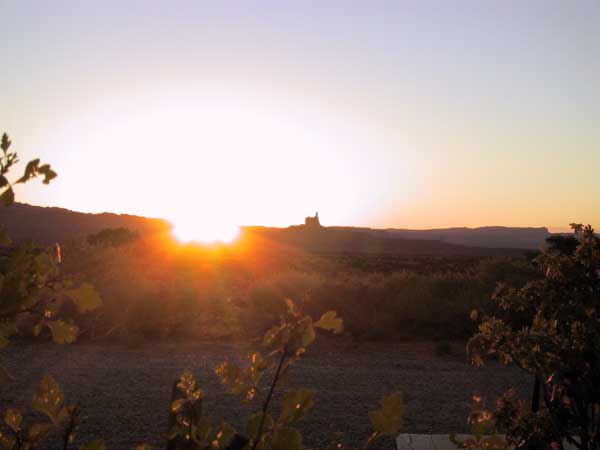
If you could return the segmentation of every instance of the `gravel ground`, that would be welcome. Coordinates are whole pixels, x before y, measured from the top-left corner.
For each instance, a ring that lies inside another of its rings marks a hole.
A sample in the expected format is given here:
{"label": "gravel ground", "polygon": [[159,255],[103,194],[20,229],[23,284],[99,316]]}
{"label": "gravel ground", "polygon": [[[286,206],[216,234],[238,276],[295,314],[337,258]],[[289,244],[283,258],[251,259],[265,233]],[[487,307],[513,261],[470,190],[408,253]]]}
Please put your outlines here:
{"label": "gravel ground", "polygon": [[[128,449],[141,442],[146,442],[158,447],[164,446],[171,385],[186,367],[196,374],[205,393],[204,412],[215,420],[224,419],[243,430],[242,417],[259,408],[258,404],[245,405],[223,388],[213,372],[213,367],[224,359],[240,362],[251,349],[247,344],[206,342],[190,343],[169,343],[161,342],[130,346],[115,344],[81,343],[69,346],[15,344],[2,353],[2,361],[17,380],[0,389],[0,409],[12,406],[22,407],[29,402],[37,384],[45,372],[59,380],[68,399],[79,401],[84,414],[77,442],[85,442],[94,437],[103,437],[109,449]],[[405,397],[405,433],[442,433],[466,431],[466,419],[473,394],[483,395],[490,404],[507,387],[512,386],[526,396],[531,382],[515,369],[493,364],[479,370],[466,363],[462,344],[454,344],[455,356],[435,357],[433,343],[354,343],[346,339],[319,339],[295,369],[283,390],[300,386],[316,389],[315,407],[299,425],[303,432],[305,445],[309,448],[322,448],[336,432],[344,432],[344,446],[356,448],[371,434],[366,412],[376,408],[380,398],[399,389]],[[380,448],[393,448],[392,440],[381,442]],[[278,394],[275,398],[276,405],[280,398]]]}

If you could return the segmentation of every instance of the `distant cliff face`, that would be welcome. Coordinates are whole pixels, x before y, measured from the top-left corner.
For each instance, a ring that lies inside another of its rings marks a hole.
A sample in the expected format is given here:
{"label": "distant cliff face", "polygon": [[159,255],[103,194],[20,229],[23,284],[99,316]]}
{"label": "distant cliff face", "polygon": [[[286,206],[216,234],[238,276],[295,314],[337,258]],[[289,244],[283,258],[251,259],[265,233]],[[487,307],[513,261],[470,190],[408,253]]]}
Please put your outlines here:
{"label": "distant cliff face", "polygon": [[0,206],[0,224],[5,227],[11,239],[16,242],[30,239],[40,244],[49,244],[82,238],[107,228],[119,228],[123,227],[143,233],[169,230],[170,226],[166,221],[162,220],[129,215],[122,215],[109,213],[91,214],[72,211],[67,209],[52,207],[39,207],[26,204],[17,203],[9,207]]}

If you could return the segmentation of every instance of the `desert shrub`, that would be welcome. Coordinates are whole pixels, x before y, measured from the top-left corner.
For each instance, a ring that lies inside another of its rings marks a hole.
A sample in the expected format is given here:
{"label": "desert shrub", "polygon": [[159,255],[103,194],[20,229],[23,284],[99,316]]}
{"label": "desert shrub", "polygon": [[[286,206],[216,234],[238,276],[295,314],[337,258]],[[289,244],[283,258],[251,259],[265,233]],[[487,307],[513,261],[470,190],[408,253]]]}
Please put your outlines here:
{"label": "desert shrub", "polygon": [[485,287],[472,275],[460,273],[444,273],[424,275],[403,271],[384,274],[362,274],[352,273],[325,279],[321,286],[313,289],[305,304],[312,313],[319,313],[328,308],[337,310],[344,316],[347,330],[354,335],[369,338],[380,338],[398,336],[418,338],[447,337],[465,337],[474,330],[469,320],[469,313],[474,306],[479,304],[481,297],[486,295]]}
{"label": "desert shrub", "polygon": [[108,246],[117,247],[129,244],[133,242],[139,238],[139,233],[122,227],[120,228],[106,228],[97,233],[89,235],[87,238],[87,242],[91,245],[96,246]]}
{"label": "desert shrub", "polygon": [[513,288],[501,283],[493,296],[494,313],[482,312],[478,332],[469,343],[473,362],[482,364],[485,357],[498,358],[506,364],[514,363],[522,370],[532,375],[535,381],[531,405],[524,404],[509,396],[503,398],[497,413],[511,443],[525,449],[550,448],[563,448],[563,441],[583,450],[596,449],[600,446],[600,309],[600,242],[591,227],[572,224],[577,246],[554,241],[541,254],[536,261],[540,276],[520,288]]}
{"label": "desert shrub", "polygon": [[461,271],[446,271],[422,273],[407,270],[378,273],[355,271],[321,271],[313,258],[307,267],[259,274],[248,270],[242,257],[211,257],[201,254],[177,253],[173,245],[162,246],[147,238],[141,238],[130,245],[119,247],[91,247],[84,245],[74,245],[64,250],[70,255],[66,271],[76,277],[93,281],[105,299],[105,308],[94,318],[98,331],[97,335],[134,332],[150,336],[182,336],[199,337],[215,323],[220,332],[206,331],[206,335],[243,334],[250,337],[259,334],[279,320],[285,298],[295,298],[308,313],[316,316],[332,308],[345,317],[347,332],[361,338],[386,338],[396,336],[411,338],[467,338],[476,330],[469,318],[470,311],[477,308],[492,294],[497,282],[504,281],[518,287],[531,277],[532,266],[524,260],[487,260]]}

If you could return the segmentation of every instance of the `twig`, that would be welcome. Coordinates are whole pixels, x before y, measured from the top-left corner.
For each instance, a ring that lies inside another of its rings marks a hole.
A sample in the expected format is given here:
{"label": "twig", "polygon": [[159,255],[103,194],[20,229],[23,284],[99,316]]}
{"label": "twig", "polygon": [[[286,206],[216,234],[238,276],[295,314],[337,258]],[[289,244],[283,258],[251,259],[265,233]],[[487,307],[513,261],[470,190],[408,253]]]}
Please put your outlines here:
{"label": "twig", "polygon": [[266,414],[276,385],[285,359],[288,355],[287,354],[287,347],[284,347],[273,379],[268,393],[262,408],[262,414],[258,429],[257,434],[253,442],[251,450],[255,450],[262,435],[265,419]]}

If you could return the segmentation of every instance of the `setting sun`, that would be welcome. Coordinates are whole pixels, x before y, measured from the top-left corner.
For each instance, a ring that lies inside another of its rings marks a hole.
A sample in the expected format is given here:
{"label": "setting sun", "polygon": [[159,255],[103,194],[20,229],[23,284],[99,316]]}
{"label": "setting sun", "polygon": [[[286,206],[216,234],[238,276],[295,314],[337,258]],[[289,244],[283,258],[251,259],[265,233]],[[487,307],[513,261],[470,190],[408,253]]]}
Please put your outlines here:
{"label": "setting sun", "polygon": [[189,218],[186,220],[181,220],[174,223],[173,230],[173,234],[176,239],[184,243],[192,242],[205,244],[218,243],[229,243],[235,240],[240,231],[238,226],[210,221],[204,221],[200,219]]}

